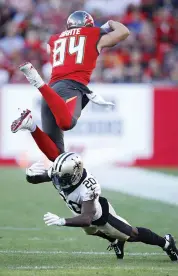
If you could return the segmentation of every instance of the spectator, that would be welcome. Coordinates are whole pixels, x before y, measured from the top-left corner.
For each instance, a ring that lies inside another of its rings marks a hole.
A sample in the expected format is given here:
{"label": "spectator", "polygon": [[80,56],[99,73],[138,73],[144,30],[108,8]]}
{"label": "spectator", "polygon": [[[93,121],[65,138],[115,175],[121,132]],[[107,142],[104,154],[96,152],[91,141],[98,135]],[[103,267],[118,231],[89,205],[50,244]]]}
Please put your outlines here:
{"label": "spectator", "polygon": [[0,68],[0,88],[3,84],[7,84],[9,79],[9,74],[7,70],[3,69]]}
{"label": "spectator", "polygon": [[33,5],[34,1],[32,0],[26,0],[24,1],[20,0],[6,0],[6,3],[11,7],[16,9],[17,11],[26,13],[33,10]]}
{"label": "spectator", "polygon": [[139,5],[141,1],[142,0],[126,0],[122,1],[114,0],[89,0],[85,2],[84,9],[90,12],[92,12],[96,10],[100,11],[104,15],[106,14],[111,16],[114,15],[123,14],[128,6],[130,4]]}
{"label": "spectator", "polygon": [[175,62],[173,69],[171,70],[170,77],[171,81],[176,82],[178,82],[178,64],[176,63]]}
{"label": "spectator", "polygon": [[148,68],[145,70],[144,75],[143,77],[144,81],[148,82],[153,81],[160,81],[163,77],[163,75],[161,73],[160,65],[158,61],[159,60],[153,59],[152,58],[149,62]]}
{"label": "spectator", "polygon": [[9,22],[6,28],[6,36],[0,39],[0,49],[2,49],[6,54],[11,55],[14,51],[21,50],[23,48],[24,44],[24,39],[19,35],[18,30],[18,26],[12,22]]}

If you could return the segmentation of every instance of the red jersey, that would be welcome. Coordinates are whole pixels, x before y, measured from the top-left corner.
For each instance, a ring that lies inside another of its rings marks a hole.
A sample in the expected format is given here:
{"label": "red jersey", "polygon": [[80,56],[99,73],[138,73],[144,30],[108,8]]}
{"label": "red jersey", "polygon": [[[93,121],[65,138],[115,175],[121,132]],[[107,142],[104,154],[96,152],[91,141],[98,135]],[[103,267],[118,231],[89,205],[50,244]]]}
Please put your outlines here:
{"label": "red jersey", "polygon": [[52,73],[50,83],[53,83],[60,80],[67,79],[73,80],[81,83],[85,85],[89,83],[92,72],[96,65],[96,61],[99,54],[97,48],[97,43],[100,38],[100,28],[96,27],[84,27],[80,28],[76,28],[69,30],[63,32],[59,34],[51,36],[48,43],[50,47],[50,61],[52,65]]}

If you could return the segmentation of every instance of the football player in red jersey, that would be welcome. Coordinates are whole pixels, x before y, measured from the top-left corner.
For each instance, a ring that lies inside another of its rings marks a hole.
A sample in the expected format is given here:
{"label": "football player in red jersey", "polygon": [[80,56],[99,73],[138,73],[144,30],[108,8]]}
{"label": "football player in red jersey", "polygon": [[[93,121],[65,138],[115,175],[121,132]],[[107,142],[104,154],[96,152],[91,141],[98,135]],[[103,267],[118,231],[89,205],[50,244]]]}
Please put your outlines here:
{"label": "football player in red jersey", "polygon": [[50,59],[52,66],[52,73],[49,85],[45,84],[35,68],[28,62],[20,66],[20,69],[24,74],[29,82],[39,90],[43,96],[41,110],[42,125],[43,131],[39,129],[33,121],[31,111],[25,110],[18,119],[12,123],[11,130],[14,133],[20,130],[25,129],[29,130],[38,146],[45,155],[53,162],[58,155],[64,152],[63,131],[70,130],[76,125],[77,121],[81,114],[81,111],[86,105],[90,99],[98,103],[105,104],[104,100],[90,91],[87,86],[90,80],[91,75],[96,65],[96,61],[99,54],[103,48],[115,46],[119,42],[127,38],[129,34],[129,30],[122,24],[111,20],[106,23],[103,28],[95,27],[93,17],[85,11],[76,11],[70,15],[67,21],[67,29],[61,33],[51,36],[48,43],[48,49],[50,53]]}

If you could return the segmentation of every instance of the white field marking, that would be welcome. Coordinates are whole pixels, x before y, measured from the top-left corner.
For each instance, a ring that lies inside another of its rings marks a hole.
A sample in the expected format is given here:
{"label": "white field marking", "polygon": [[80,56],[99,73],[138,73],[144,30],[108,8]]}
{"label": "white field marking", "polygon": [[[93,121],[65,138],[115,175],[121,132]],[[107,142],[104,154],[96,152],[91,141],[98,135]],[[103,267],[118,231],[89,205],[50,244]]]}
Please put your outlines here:
{"label": "white field marking", "polygon": [[[7,226],[1,227],[0,225],[0,230],[4,230],[19,231],[38,231],[46,229],[44,228],[38,228],[28,227],[30,228],[26,227],[28,228],[23,227],[19,227]],[[64,230],[64,228],[60,227],[62,228],[57,227],[53,227],[53,229],[57,229],[59,231],[72,231],[73,229],[69,227]]]}
{"label": "white field marking", "polygon": [[[40,241],[45,239],[42,239],[38,237],[31,237],[33,238],[28,238],[28,240],[33,241],[39,241],[40,239]],[[44,240],[46,241],[46,239]]]}
{"label": "white field marking", "polygon": [[[116,253],[102,252],[97,252],[87,251],[89,252],[83,251],[70,251],[72,252],[64,251],[39,251],[31,250],[33,251],[21,250],[0,250],[0,254],[48,254],[46,255],[61,254],[78,255],[113,255]],[[165,254],[166,253],[148,252],[138,252],[134,253],[126,253],[126,255],[131,256],[164,256]]]}
{"label": "white field marking", "polygon": [[54,242],[58,241],[57,242],[59,241],[62,242],[73,242],[77,240],[76,238],[60,238],[58,237],[57,239],[53,240],[44,238],[36,237],[31,237],[33,238],[28,238],[29,241],[40,241],[51,242],[49,243]]}
{"label": "white field marking", "polygon": [[[90,266],[79,266],[81,267],[75,266],[71,267],[63,266],[9,266],[8,269],[19,270],[45,270],[62,269],[78,269],[89,270],[87,269],[99,270],[104,268],[106,267]],[[130,267],[126,266],[121,266],[123,267],[117,266],[113,266],[115,267],[107,267],[107,269],[125,270],[134,270],[142,268],[143,267],[137,266]],[[150,271],[151,270],[165,271],[165,268],[159,267],[145,267],[143,268]],[[177,270],[177,268],[176,266],[174,270],[174,268],[170,268],[167,270],[172,271]]]}
{"label": "white field marking", "polygon": [[36,227],[32,228],[19,227],[7,226],[3,226],[5,227],[0,227],[0,230],[5,230],[20,231],[39,231],[43,229],[40,228],[34,228]]}

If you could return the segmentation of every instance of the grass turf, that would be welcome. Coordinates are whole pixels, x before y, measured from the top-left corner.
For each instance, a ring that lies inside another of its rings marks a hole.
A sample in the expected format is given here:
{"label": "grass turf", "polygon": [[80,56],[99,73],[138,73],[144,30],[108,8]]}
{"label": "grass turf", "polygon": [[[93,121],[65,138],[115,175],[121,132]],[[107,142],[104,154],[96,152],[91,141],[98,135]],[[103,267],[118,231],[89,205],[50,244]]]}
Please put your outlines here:
{"label": "grass turf", "polygon": [[[26,183],[22,171],[15,169],[0,169],[0,183],[1,187],[0,194],[0,276],[19,276],[23,275],[27,276],[54,275],[76,276],[81,275],[102,275],[113,276],[117,275],[128,276],[161,276],[178,275],[178,264],[171,263],[159,248],[138,243],[126,245],[126,254],[125,259],[121,261],[117,261],[114,254],[105,254],[108,243],[100,238],[86,236],[80,229],[63,227],[59,228],[45,226],[42,219],[44,213],[48,211],[64,216],[71,216],[70,211],[66,208],[65,204],[59,197],[55,189],[49,183],[38,185],[31,185]],[[178,230],[177,221],[178,207],[162,203],[129,196],[120,193],[104,191],[103,193],[111,202],[119,214],[125,218],[134,226],[144,226],[153,230],[162,235],[171,232],[178,239]]]}
{"label": "grass turf", "polygon": [[178,168],[162,168],[156,167],[154,168],[150,167],[149,169],[147,168],[145,169],[149,170],[156,172],[159,172],[164,173],[170,175],[178,176]]}

